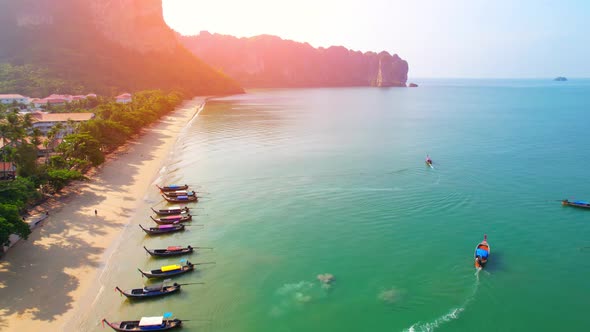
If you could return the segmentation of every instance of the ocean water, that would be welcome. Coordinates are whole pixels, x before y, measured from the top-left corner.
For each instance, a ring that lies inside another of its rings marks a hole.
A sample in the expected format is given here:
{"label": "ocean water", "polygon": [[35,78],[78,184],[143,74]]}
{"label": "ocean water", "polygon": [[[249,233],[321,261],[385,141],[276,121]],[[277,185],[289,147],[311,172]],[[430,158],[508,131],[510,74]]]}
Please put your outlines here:
{"label": "ocean water", "polygon": [[[549,80],[425,80],[418,89],[388,89],[366,88],[251,90],[248,94],[212,100],[186,128],[158,182],[191,184],[202,194],[193,224],[205,225],[163,238],[146,238],[135,224],[147,224],[148,212],[141,212],[126,231],[101,280],[107,290],[98,296],[80,329],[100,331],[100,319],[120,320],[171,312],[187,320],[184,331],[248,332],[269,331],[583,331],[590,325],[588,311],[590,291],[590,211],[562,207],[558,201],[565,198],[590,199],[587,175],[590,155],[586,146],[590,137],[590,79],[556,83]],[[192,262],[216,261],[194,273],[178,277],[178,282],[205,282],[205,285],[186,286],[179,295],[143,303],[132,303],[110,291],[116,284],[125,289],[143,284],[136,267],[147,269],[178,262],[178,258],[159,260],[147,257],[140,246],[155,248],[174,244],[215,247],[189,257]],[[488,266],[478,274],[473,267],[473,249],[486,233],[492,250]],[[155,191],[146,193],[145,205],[164,205]],[[329,272],[335,279],[328,285],[322,284],[316,276]],[[426,153],[434,160],[434,169],[424,165]]]}

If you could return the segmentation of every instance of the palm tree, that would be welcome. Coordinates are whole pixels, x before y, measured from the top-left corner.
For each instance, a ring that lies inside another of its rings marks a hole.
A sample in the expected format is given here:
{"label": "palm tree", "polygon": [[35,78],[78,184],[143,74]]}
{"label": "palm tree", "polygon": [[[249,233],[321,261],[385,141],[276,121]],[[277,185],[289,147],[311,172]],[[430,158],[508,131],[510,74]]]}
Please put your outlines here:
{"label": "palm tree", "polygon": [[57,124],[51,128],[47,134],[47,138],[48,139],[43,142],[43,146],[45,147],[46,153],[46,163],[48,163],[49,159],[49,146],[54,146],[57,138],[59,138],[59,135],[64,128],[63,123],[59,123]]}

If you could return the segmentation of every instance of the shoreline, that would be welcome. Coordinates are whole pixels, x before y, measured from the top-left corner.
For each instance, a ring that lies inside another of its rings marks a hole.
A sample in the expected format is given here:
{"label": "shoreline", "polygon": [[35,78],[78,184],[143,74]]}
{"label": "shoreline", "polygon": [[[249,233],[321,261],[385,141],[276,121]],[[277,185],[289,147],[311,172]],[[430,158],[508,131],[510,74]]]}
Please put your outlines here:
{"label": "shoreline", "polygon": [[[122,239],[123,232],[138,212],[136,208],[151,185],[161,176],[159,172],[169,157],[183,130],[200,112],[209,98],[198,97],[191,100],[185,101],[172,112],[144,130],[139,136],[116,150],[108,161],[95,170],[90,181],[73,184],[68,195],[57,200],[57,204],[49,210],[49,217],[34,229],[28,240],[21,240],[8,251],[0,263],[0,330],[62,330],[78,316],[73,314],[83,311],[94,301],[99,290],[91,286],[100,283],[100,277]],[[95,208],[99,214],[94,215]]]}

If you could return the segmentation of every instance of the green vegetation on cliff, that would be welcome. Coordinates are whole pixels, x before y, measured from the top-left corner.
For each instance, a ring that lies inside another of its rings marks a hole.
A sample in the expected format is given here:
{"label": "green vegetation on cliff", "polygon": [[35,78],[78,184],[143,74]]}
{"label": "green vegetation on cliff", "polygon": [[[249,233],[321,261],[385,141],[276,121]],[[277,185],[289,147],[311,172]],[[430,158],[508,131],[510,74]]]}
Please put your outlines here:
{"label": "green vegetation on cliff", "polygon": [[[104,95],[116,95],[120,93],[156,89],[167,91],[180,91],[190,95],[224,94],[242,92],[240,86],[232,79],[215,70],[200,60],[176,41],[173,34],[160,17],[152,15],[148,21],[142,16],[143,6],[125,6],[125,1],[119,1],[121,8],[99,2],[70,0],[5,0],[0,15],[0,93],[20,93],[38,97],[51,93],[85,93],[92,92]],[[134,20],[116,17],[119,12],[129,16],[137,12],[138,19]],[[151,48],[139,47],[132,42],[136,40],[151,44]],[[98,6],[105,6],[102,12],[97,12]],[[127,39],[116,39],[120,34]],[[154,34],[145,34],[146,29]]]}

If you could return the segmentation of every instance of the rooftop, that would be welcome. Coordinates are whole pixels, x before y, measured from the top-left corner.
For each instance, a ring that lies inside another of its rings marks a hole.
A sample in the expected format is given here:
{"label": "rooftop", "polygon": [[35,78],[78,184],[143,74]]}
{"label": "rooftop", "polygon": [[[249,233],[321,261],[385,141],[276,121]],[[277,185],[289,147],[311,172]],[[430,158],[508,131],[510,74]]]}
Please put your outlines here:
{"label": "rooftop", "polygon": [[44,113],[38,112],[36,113],[32,113],[32,116],[35,122],[66,122],[70,119],[77,122],[83,121],[87,121],[95,117],[95,113]]}
{"label": "rooftop", "polygon": [[17,99],[28,98],[19,94],[0,94],[0,99]]}

